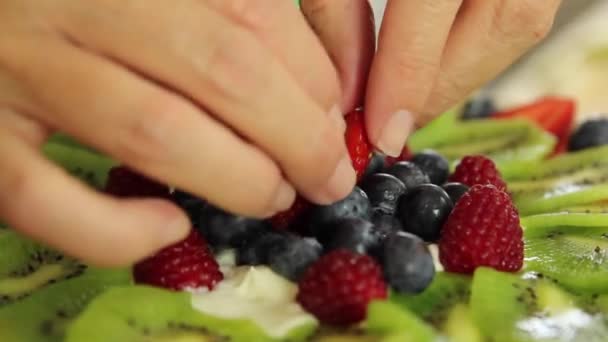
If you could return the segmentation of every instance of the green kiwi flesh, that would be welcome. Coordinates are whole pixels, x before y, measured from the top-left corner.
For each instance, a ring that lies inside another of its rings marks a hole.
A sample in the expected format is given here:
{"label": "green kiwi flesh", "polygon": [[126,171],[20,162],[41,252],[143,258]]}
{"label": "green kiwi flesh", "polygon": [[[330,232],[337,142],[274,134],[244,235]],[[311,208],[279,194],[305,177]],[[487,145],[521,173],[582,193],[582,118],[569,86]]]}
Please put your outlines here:
{"label": "green kiwi flesh", "polygon": [[0,233],[0,308],[23,299],[40,289],[63,280],[80,276],[85,272],[86,266],[53,250],[35,243],[28,239],[24,238],[12,231],[7,230]]}
{"label": "green kiwi flesh", "polygon": [[415,152],[425,149],[432,149],[442,154],[452,162],[456,162],[465,155],[478,154],[483,154],[488,156],[498,163],[503,163],[515,160],[539,160],[549,155],[555,144],[555,138],[529,122],[525,120],[493,120],[449,121],[449,115],[444,122],[440,122],[436,126],[421,130],[418,136],[414,135],[408,144]]}
{"label": "green kiwi flesh", "polygon": [[475,323],[487,340],[498,342],[556,341],[582,341],[589,342],[604,341],[608,333],[608,327],[604,320],[604,315],[588,312],[577,306],[576,298],[546,279],[530,274],[519,275],[499,272],[488,268],[479,268],[474,275],[470,306],[473,319]]}
{"label": "green kiwi flesh", "polygon": [[608,214],[551,214],[533,216],[521,219],[524,228],[525,248],[525,269],[538,272],[555,279],[564,286],[574,291],[583,293],[608,291]]}
{"label": "green kiwi flesh", "polygon": [[116,162],[111,159],[87,150],[66,145],[54,143],[49,143],[43,146],[43,151],[46,157],[60,166],[72,175],[80,179],[86,183],[96,188],[103,188],[106,182],[108,173],[111,168],[117,164]]}
{"label": "green kiwi flesh", "polygon": [[[103,293],[93,300],[83,313],[77,318],[67,331],[66,342],[97,341],[170,341],[182,339],[187,339],[209,341],[274,341],[263,330],[249,320],[231,320],[208,316],[194,309],[191,303],[191,294],[184,292],[176,292],[144,286],[115,287]],[[304,339],[313,332],[315,327],[303,327],[294,329],[285,339],[295,341]]]}
{"label": "green kiwi flesh", "polygon": [[365,326],[368,333],[373,336],[377,336],[376,341],[407,341],[428,342],[435,341],[437,337],[435,330],[412,312],[401,306],[390,301],[376,301],[369,304]]}
{"label": "green kiwi flesh", "polygon": [[109,287],[124,284],[131,283],[130,271],[126,270],[89,269],[80,276],[55,283],[38,290],[19,302],[0,308],[0,341],[23,342],[63,341],[65,330],[71,322],[92,299]]}
{"label": "green kiwi flesh", "polygon": [[438,272],[430,285],[423,293],[416,295],[408,295],[392,293],[390,300],[409,310],[437,328],[443,326],[453,306],[459,303],[467,303],[470,295],[470,277],[444,272]]}
{"label": "green kiwi flesh", "polygon": [[97,151],[79,142],[75,139],[68,135],[60,133],[56,133],[47,139],[46,143],[64,145],[68,147],[81,149],[89,151],[89,152],[98,153]]}
{"label": "green kiwi flesh", "polygon": [[452,307],[442,329],[445,335],[450,342],[483,342],[484,340],[478,327],[475,325],[470,308],[465,304],[460,303]]}
{"label": "green kiwi flesh", "polygon": [[604,146],[567,154],[540,162],[512,162],[499,165],[502,176],[507,181],[509,190],[522,215],[528,215],[561,211],[566,211],[571,207],[592,206],[608,199],[608,147]]}

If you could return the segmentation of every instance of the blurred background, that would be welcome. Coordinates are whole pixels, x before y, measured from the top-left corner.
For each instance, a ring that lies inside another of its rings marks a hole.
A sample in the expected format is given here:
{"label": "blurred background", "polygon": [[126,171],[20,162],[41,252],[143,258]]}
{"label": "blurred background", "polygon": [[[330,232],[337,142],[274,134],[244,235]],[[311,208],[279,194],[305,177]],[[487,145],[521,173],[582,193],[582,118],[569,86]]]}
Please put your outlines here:
{"label": "blurred background", "polygon": [[[578,120],[608,111],[608,0],[563,0],[562,6],[554,25],[554,29],[547,39],[487,86],[484,90],[492,95],[499,107],[504,107],[524,103],[541,96],[549,94],[576,97],[578,104]],[[377,23],[380,23],[386,0],[371,0]]]}

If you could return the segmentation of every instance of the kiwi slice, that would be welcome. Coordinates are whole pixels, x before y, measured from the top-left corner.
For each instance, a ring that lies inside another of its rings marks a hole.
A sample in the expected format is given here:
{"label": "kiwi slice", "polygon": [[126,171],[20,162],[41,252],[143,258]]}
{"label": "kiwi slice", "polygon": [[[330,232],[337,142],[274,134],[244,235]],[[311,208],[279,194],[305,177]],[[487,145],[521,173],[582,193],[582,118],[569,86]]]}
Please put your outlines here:
{"label": "kiwi slice", "polygon": [[[191,301],[191,294],[184,292],[174,292],[146,286],[130,286],[126,287],[113,287],[93,300],[87,308],[73,323],[68,329],[66,342],[91,341],[172,341],[176,340],[211,341],[275,341],[251,321],[240,319],[224,319],[204,314],[193,308]],[[294,341],[303,340],[312,333],[314,327],[302,326],[292,330],[284,339]]]}
{"label": "kiwi slice", "polygon": [[89,302],[93,298],[106,289],[111,286],[130,283],[131,279],[129,270],[89,269],[80,276],[63,280],[46,286],[35,291],[26,298],[12,304],[0,308],[0,341],[24,342],[49,341],[63,341],[65,330],[69,324]]}
{"label": "kiwi slice", "polygon": [[401,306],[390,301],[375,301],[369,304],[365,326],[369,334],[377,336],[376,341],[407,341],[428,342],[435,341],[437,337],[435,330],[412,312]]}
{"label": "kiwi slice", "polygon": [[96,188],[102,188],[105,184],[109,170],[118,163],[111,159],[90,151],[84,149],[56,143],[49,143],[43,146],[43,153],[50,159],[66,170],[66,171],[90,185]]}
{"label": "kiwi slice", "polygon": [[391,301],[400,305],[408,309],[429,323],[438,328],[443,326],[453,306],[459,303],[467,303],[470,295],[470,277],[444,272],[438,272],[429,287],[423,293],[416,295],[408,295],[395,293],[391,294]]}
{"label": "kiwi slice", "polygon": [[499,165],[502,176],[508,181],[508,188],[522,214],[527,215],[560,211],[566,210],[571,207],[594,205],[608,199],[608,146],[605,146],[567,154],[540,162],[515,162]]}
{"label": "kiwi slice", "polygon": [[535,271],[555,279],[565,287],[581,293],[608,292],[608,214],[564,214],[533,215],[522,219],[525,241],[525,266],[527,270]]}
{"label": "kiwi slice", "polygon": [[89,147],[79,142],[75,139],[65,134],[60,133],[56,133],[47,139],[46,143],[57,144],[64,145],[69,147],[83,149],[95,153],[100,154],[96,150]]}
{"label": "kiwi slice", "polygon": [[590,313],[577,306],[574,297],[546,279],[536,277],[532,274],[519,275],[499,272],[488,268],[480,268],[475,273],[472,285],[472,292],[470,306],[473,319],[486,339],[498,342],[541,341],[583,341],[587,342],[604,341],[608,333],[608,328],[602,315]]}
{"label": "kiwi slice", "polygon": [[555,144],[555,138],[526,120],[516,119],[512,120],[488,120],[456,121],[449,124],[438,124],[434,130],[431,128],[421,133],[419,137],[414,136],[410,142],[411,150],[418,151],[424,148],[434,149],[450,160],[456,162],[465,155],[478,154],[487,155],[498,163],[507,162],[513,160],[539,160],[550,154]]}
{"label": "kiwi slice", "polygon": [[484,340],[479,329],[475,324],[469,307],[465,304],[460,303],[455,305],[450,311],[449,315],[442,329],[450,342],[483,342]]}

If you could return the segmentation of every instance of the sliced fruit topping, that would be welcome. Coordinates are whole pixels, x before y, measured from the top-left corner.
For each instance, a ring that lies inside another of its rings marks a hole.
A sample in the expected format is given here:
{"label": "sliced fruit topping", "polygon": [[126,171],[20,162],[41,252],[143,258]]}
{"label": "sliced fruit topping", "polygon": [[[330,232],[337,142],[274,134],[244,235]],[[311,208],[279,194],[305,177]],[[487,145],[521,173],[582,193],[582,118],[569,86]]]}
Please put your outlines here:
{"label": "sliced fruit topping", "polygon": [[578,292],[588,293],[595,292],[601,293],[608,291],[608,222],[608,214],[549,214],[526,217],[521,220],[525,230],[525,256],[526,270],[535,271],[552,278],[564,286]]}
{"label": "sliced fruit topping", "polygon": [[446,181],[449,175],[449,170],[450,166],[448,161],[445,157],[433,150],[424,150],[414,155],[411,161],[427,176],[432,184],[441,185]]}
{"label": "sliced fruit topping", "polygon": [[140,262],[134,266],[133,272],[136,282],[175,290],[181,290],[196,289],[204,287],[211,291],[218,282],[222,280],[223,276],[215,259],[208,247],[206,242],[196,230],[192,230],[187,238],[182,241],[163,249],[153,256],[146,259]]}
{"label": "sliced fruit topping", "polygon": [[445,118],[446,123],[437,126],[436,130],[423,128],[419,136],[415,133],[410,140],[410,145],[415,153],[424,149],[433,149],[445,157],[451,162],[456,161],[467,155],[483,154],[499,164],[515,160],[540,160],[550,155],[553,151],[557,140],[551,133],[546,132],[526,119],[492,120],[450,121]]}
{"label": "sliced fruit topping", "polygon": [[168,187],[150,179],[125,167],[121,166],[112,168],[109,173],[107,183],[105,187],[105,192],[117,197],[156,197],[169,198],[170,192]]}
{"label": "sliced fruit topping", "polygon": [[568,151],[576,151],[592,147],[600,146],[608,144],[608,118],[602,117],[604,118],[591,119],[581,124],[573,133],[570,138],[568,146]]}
{"label": "sliced fruit topping", "polygon": [[87,341],[156,341],[207,340],[256,341],[269,341],[273,340],[262,329],[251,321],[240,319],[224,319],[204,314],[193,308],[191,295],[187,293],[179,293],[143,286],[114,288],[97,297],[77,319],[68,330],[66,342]]}
{"label": "sliced fruit topping", "polygon": [[110,287],[120,285],[126,285],[131,282],[129,270],[105,270],[90,268],[82,274],[71,278],[59,279],[43,288],[37,290],[21,301],[0,308],[0,341],[26,341],[31,342],[42,341],[63,341],[65,330],[73,319],[81,312],[93,298]]}
{"label": "sliced fruit topping", "polygon": [[416,295],[396,293],[392,293],[390,300],[411,311],[430,324],[438,328],[443,327],[447,320],[452,307],[458,304],[464,304],[468,303],[470,295],[470,277],[451,273],[438,272],[429,287],[422,293]]}
{"label": "sliced fruit topping", "polygon": [[107,180],[108,172],[112,167],[116,165],[116,162],[109,158],[100,155],[93,152],[78,148],[56,143],[48,143],[43,146],[43,152],[46,157],[75,177],[81,180],[94,188],[101,189],[105,186]]}
{"label": "sliced fruit topping", "polygon": [[448,179],[452,182],[458,182],[469,186],[490,184],[505,192],[507,187],[493,161],[490,159],[481,155],[475,155],[473,156],[467,156],[462,159],[456,168],[454,172]]}
{"label": "sliced fruit topping", "polygon": [[498,272],[487,268],[480,268],[475,273],[473,280],[470,305],[474,321],[481,331],[485,338],[500,342],[523,341],[604,341],[608,331],[602,315],[596,315],[576,306],[575,298],[545,279],[536,277],[532,274],[526,274],[522,277],[512,274]]}
{"label": "sliced fruit topping", "polygon": [[457,203],[442,229],[439,245],[439,255],[441,263],[447,271],[461,273],[472,273],[477,267],[484,266],[492,267],[498,270],[512,272],[520,270],[523,264],[523,250],[522,229],[517,211],[508,194],[490,185],[475,185]]}
{"label": "sliced fruit topping", "polygon": [[398,232],[390,235],[384,240],[377,254],[380,261],[385,278],[392,290],[401,293],[419,293],[425,290],[434,278],[435,272],[433,258],[428,248],[422,239],[412,234],[402,232]]}
{"label": "sliced fruit topping", "polygon": [[558,141],[567,141],[569,136],[572,125],[574,121],[576,106],[574,101],[566,98],[552,97],[545,97],[533,103],[494,114],[494,118],[501,119],[524,118],[538,125],[558,138]]}
{"label": "sliced fruit topping", "polygon": [[453,204],[448,194],[439,186],[432,184],[422,184],[412,189],[400,198],[396,214],[397,217],[401,222],[405,231],[412,233],[429,242],[433,242],[438,240],[443,225],[453,208]]}
{"label": "sliced fruit topping", "polygon": [[608,146],[602,146],[566,154],[540,162],[515,162],[502,165],[500,171],[507,182],[509,190],[520,211],[524,215],[553,212],[569,207],[591,204],[608,199],[608,186],[606,182],[608,176]]}
{"label": "sliced fruit topping", "polygon": [[323,256],[308,269],[299,283],[299,291],[297,297],[298,302],[322,322],[331,325],[346,325],[362,321],[366,316],[367,306],[371,300],[387,298],[387,288],[382,276],[382,271],[376,262],[369,256],[356,254],[346,250],[335,250]]}
{"label": "sliced fruit topping", "polygon": [[361,110],[356,110],[345,116],[346,126],[345,136],[347,148],[353,164],[354,169],[357,175],[357,179],[360,180],[364,175],[371,158],[373,148],[368,139],[364,121],[364,112]]}
{"label": "sliced fruit topping", "polygon": [[414,314],[403,308],[388,301],[374,301],[369,305],[368,312],[368,318],[366,322],[366,330],[377,337],[374,341],[379,340],[389,342],[407,341],[426,342],[436,341],[437,337],[432,327],[428,325]]}

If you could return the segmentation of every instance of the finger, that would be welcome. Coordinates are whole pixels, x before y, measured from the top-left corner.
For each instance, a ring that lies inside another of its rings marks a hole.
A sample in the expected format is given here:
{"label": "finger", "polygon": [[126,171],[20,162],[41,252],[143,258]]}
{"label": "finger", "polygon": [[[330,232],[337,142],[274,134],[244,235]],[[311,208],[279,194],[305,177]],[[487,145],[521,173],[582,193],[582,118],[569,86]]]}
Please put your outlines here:
{"label": "finger", "polygon": [[297,82],[324,108],[329,108],[340,103],[340,88],[337,72],[318,38],[310,28],[298,8],[289,1],[263,0],[207,0],[206,3],[215,10],[221,13],[236,23],[250,30],[280,61],[286,68]]}
{"label": "finger", "polygon": [[[0,168],[4,171],[0,180],[0,215],[14,228],[31,237],[80,259],[101,266],[123,266],[140,259],[167,245],[182,239],[189,229],[189,220],[176,206],[161,200],[113,200],[95,192],[68,176],[58,168],[42,158],[36,146],[27,143],[5,125],[0,125]],[[6,114],[0,112],[0,118]]]}
{"label": "finger", "polygon": [[[322,108],[306,93],[269,49],[259,42],[253,33],[232,23],[209,8],[200,0],[181,0],[177,3],[161,1],[149,2],[111,2],[112,6],[99,8],[99,13],[92,15],[84,3],[74,2],[77,12],[69,17],[70,36],[81,44],[128,65],[170,87],[207,109],[220,121],[228,125],[265,152],[278,163],[291,183],[303,194],[314,201],[325,204],[343,198],[351,191],[355,181],[355,175],[350,163],[341,128],[328,115],[329,108]],[[77,20],[88,19],[86,28]]]}
{"label": "finger", "polygon": [[[228,129],[185,100],[137,77],[123,68],[57,40],[27,38],[16,48],[12,68],[19,71],[19,77],[30,90],[32,100],[40,110],[35,115],[42,121],[102,150],[147,175],[201,196],[229,211],[255,217],[267,216],[289,207],[295,196],[293,188],[285,182],[276,164],[258,149],[243,141]],[[47,53],[53,53],[54,59],[45,58]]]}
{"label": "finger", "polygon": [[379,37],[378,51],[372,65],[366,100],[366,124],[371,141],[380,149],[391,156],[399,156],[408,135],[416,124],[421,124],[429,118],[420,117],[420,112],[432,90],[437,74],[443,49],[462,0],[392,0],[388,2]]}
{"label": "finger", "polygon": [[550,30],[557,10],[561,1],[557,0],[539,1],[530,0],[504,1],[466,0],[463,5],[454,25],[445,49],[437,82],[425,106],[424,112],[426,116],[431,117],[448,109],[461,100],[474,90],[497,75],[532,46],[544,38]]}
{"label": "finger", "polygon": [[364,93],[371,63],[375,50],[375,32],[372,12],[369,3],[365,1],[337,0],[303,0],[302,9],[308,21],[323,43],[338,70],[342,89],[342,100],[341,104],[343,112],[349,112],[362,105]]}

